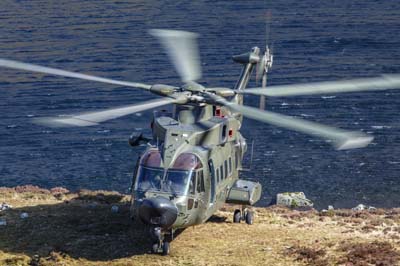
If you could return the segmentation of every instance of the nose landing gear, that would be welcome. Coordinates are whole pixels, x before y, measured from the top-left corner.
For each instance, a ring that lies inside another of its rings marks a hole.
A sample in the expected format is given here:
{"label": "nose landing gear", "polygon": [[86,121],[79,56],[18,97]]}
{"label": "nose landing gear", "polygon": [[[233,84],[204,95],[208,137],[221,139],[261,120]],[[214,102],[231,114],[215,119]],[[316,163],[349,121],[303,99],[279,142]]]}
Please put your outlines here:
{"label": "nose landing gear", "polygon": [[151,229],[151,234],[154,240],[153,244],[152,245],[152,253],[156,254],[160,254],[164,256],[169,255],[170,251],[170,243],[173,239],[173,230],[171,229],[167,231],[163,231],[160,227],[154,227],[152,228]]}

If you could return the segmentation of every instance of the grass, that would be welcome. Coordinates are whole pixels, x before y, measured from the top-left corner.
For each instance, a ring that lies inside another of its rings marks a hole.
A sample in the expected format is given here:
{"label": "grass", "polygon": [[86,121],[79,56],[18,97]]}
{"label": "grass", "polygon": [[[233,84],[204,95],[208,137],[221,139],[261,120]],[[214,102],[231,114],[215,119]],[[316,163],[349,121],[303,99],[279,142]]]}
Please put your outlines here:
{"label": "grass", "polygon": [[[83,190],[77,193],[71,193],[60,188],[48,190],[30,186],[15,188],[0,188],[0,202],[6,202],[13,205],[13,209],[0,212],[0,219],[7,219],[7,226],[0,226],[0,265],[34,265],[38,266],[77,265],[204,265],[399,265],[400,255],[400,209],[355,212],[348,210],[336,210],[328,215],[312,210],[303,212],[277,207],[255,208],[255,223],[251,225],[231,223],[234,207],[228,206],[220,211],[207,223],[185,229],[171,244],[171,255],[165,257],[149,254],[150,244],[146,228],[138,222],[132,222],[129,218],[129,197],[116,192]],[[30,216],[24,220],[20,218],[21,212],[27,212]],[[119,212],[113,213],[110,208],[114,205],[119,206]]]}

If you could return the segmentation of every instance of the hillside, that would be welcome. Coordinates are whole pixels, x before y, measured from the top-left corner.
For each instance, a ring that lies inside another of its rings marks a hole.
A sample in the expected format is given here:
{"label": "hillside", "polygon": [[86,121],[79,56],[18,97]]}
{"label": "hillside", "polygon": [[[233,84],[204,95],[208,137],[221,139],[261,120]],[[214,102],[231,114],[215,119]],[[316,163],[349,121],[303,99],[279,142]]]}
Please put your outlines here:
{"label": "hillside", "polygon": [[[113,192],[83,190],[73,194],[62,188],[56,188],[51,191],[30,186],[11,188],[0,188],[0,203],[5,202],[12,205],[12,208],[0,212],[0,220],[6,221],[7,225],[0,225],[0,265],[158,265],[400,265],[400,209],[379,209],[372,211],[337,210],[321,213],[314,210],[301,212],[277,207],[255,208],[256,217],[254,225],[236,224],[231,223],[233,206],[219,212],[206,224],[188,228],[178,235],[171,245],[171,255],[164,257],[149,253],[150,242],[147,237],[147,230],[139,223],[129,221],[129,196]],[[110,211],[113,204],[119,207],[118,213]],[[29,216],[23,219],[20,214],[25,212]]]}

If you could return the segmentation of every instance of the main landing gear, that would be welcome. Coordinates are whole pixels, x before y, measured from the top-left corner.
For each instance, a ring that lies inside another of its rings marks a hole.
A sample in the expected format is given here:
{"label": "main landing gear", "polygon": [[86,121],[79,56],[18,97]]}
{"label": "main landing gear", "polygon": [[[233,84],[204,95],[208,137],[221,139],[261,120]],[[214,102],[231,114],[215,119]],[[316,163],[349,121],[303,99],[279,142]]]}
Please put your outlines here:
{"label": "main landing gear", "polygon": [[234,211],[233,220],[234,223],[240,223],[242,219],[243,220],[248,224],[250,225],[253,224],[254,220],[254,212],[248,209],[244,206],[242,206],[242,210],[238,209],[237,209]]}
{"label": "main landing gear", "polygon": [[152,245],[152,253],[156,254],[160,254],[164,256],[169,255],[170,251],[170,243],[173,239],[173,231],[172,229],[165,232],[159,227],[152,227],[151,230],[151,234],[154,240],[153,244]]}

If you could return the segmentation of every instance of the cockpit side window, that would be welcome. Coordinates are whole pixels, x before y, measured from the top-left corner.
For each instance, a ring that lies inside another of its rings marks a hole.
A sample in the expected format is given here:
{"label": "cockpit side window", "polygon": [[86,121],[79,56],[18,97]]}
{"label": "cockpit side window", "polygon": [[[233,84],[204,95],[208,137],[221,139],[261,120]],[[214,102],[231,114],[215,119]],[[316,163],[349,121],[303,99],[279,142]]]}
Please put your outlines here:
{"label": "cockpit side window", "polygon": [[201,192],[205,192],[205,184],[203,171],[202,170],[200,171],[201,177]]}
{"label": "cockpit side window", "polygon": [[204,181],[203,171],[201,169],[199,172],[198,170],[197,177],[197,181],[196,190],[198,193],[205,192]]}
{"label": "cockpit side window", "polygon": [[197,177],[196,192],[199,193],[200,193],[201,185],[201,179],[199,173],[197,173]]}
{"label": "cockpit side window", "polygon": [[192,173],[189,185],[189,193],[194,195],[195,193],[196,177],[196,176],[197,175],[193,174]]}
{"label": "cockpit side window", "polygon": [[[196,186],[197,184],[197,191],[202,188],[201,187],[201,179],[199,176],[196,183],[196,173],[202,172],[202,168],[203,166],[198,156],[192,153],[181,153],[176,159],[172,167],[172,169],[182,170],[189,171],[193,171],[189,181],[189,186],[188,193],[194,195],[196,191]],[[204,188],[204,183],[203,186]]]}

